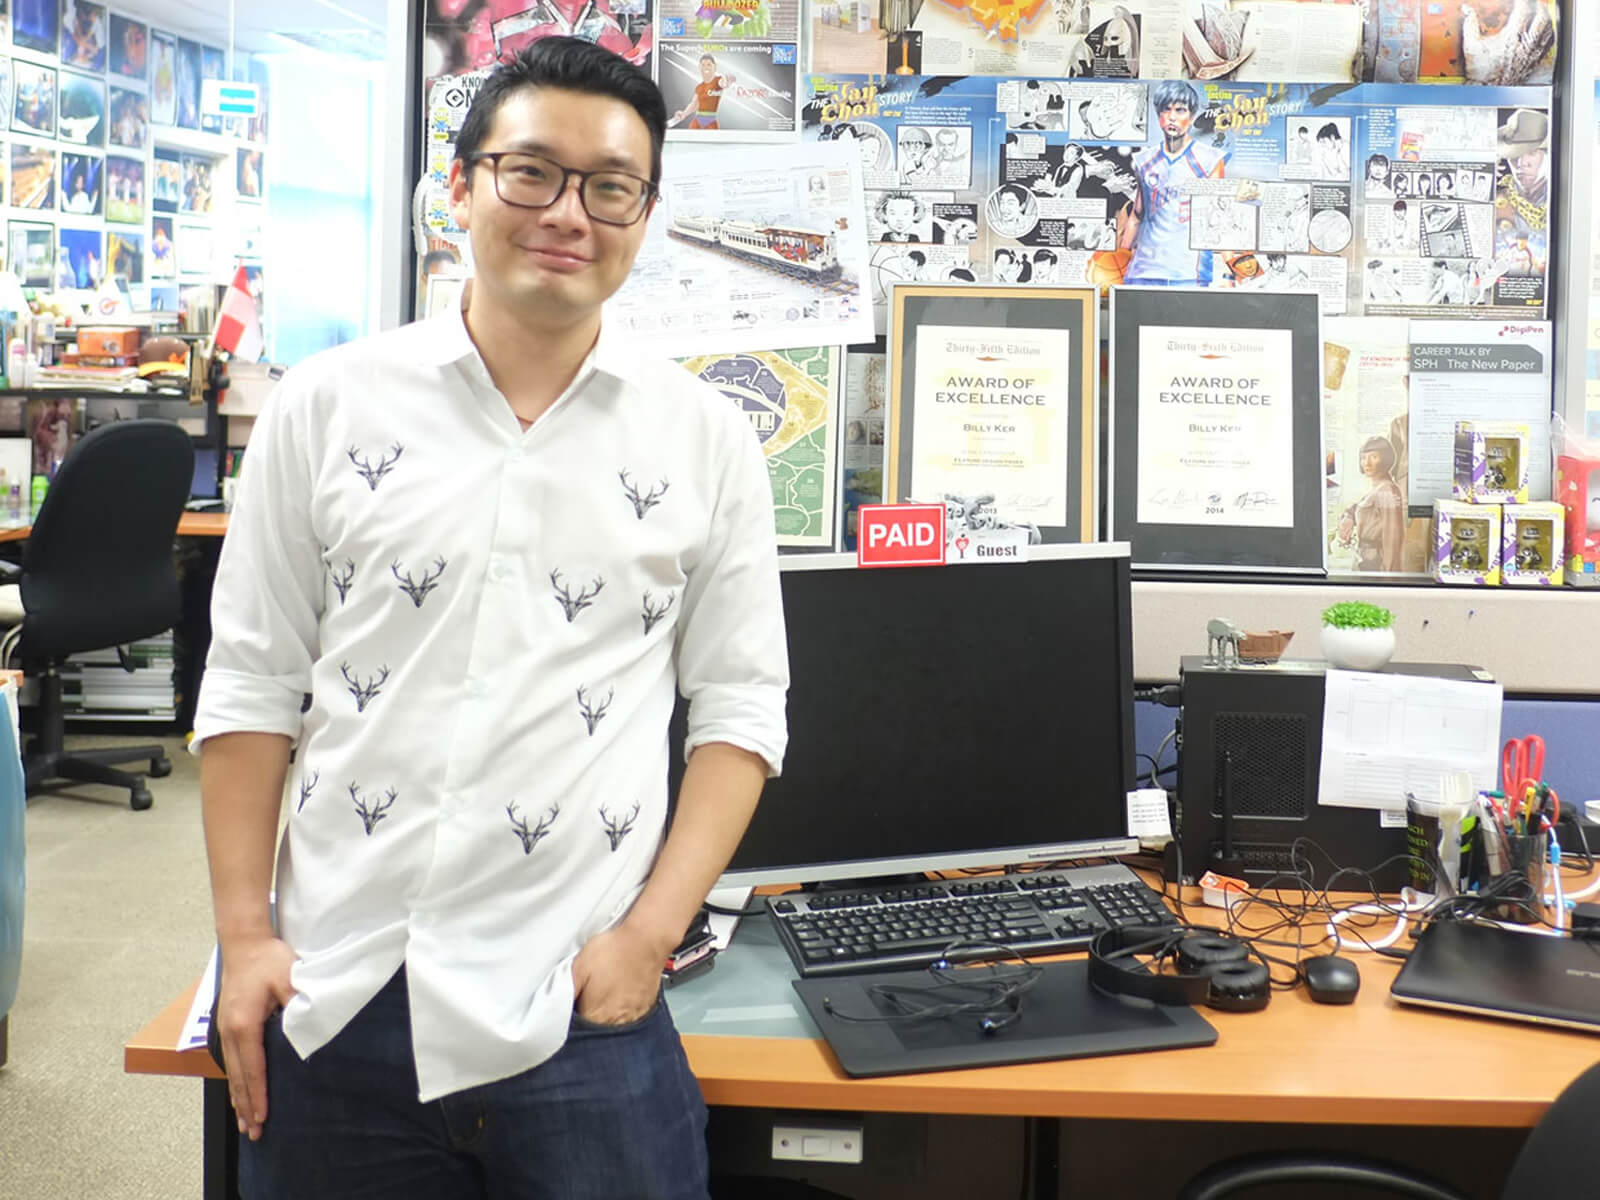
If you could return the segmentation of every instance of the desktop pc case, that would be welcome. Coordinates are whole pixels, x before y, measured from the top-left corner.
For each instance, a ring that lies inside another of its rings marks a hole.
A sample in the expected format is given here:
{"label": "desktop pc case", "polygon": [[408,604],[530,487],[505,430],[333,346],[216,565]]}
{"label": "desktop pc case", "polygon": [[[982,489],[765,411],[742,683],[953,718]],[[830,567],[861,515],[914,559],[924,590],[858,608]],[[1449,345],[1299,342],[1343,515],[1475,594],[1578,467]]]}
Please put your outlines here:
{"label": "desktop pc case", "polygon": [[[1401,858],[1374,872],[1379,864],[1406,853],[1406,828],[1382,828],[1377,811],[1318,805],[1326,662],[1292,661],[1261,665],[1216,666],[1199,656],[1185,656],[1181,663],[1182,706],[1178,737],[1178,792],[1183,874],[1187,883],[1218,867],[1225,838],[1224,791],[1231,791],[1231,846],[1234,872],[1254,886],[1282,873],[1274,882],[1293,890],[1291,850],[1296,838],[1309,838],[1325,853],[1309,852],[1316,885],[1322,885],[1336,866],[1373,871],[1374,882],[1382,891],[1395,892],[1410,881],[1408,864]],[[1481,682],[1489,677],[1469,667],[1450,664],[1394,663],[1386,671]],[[1342,881],[1346,890],[1362,890],[1361,878],[1353,876]],[[1176,865],[1169,848],[1168,877]]]}

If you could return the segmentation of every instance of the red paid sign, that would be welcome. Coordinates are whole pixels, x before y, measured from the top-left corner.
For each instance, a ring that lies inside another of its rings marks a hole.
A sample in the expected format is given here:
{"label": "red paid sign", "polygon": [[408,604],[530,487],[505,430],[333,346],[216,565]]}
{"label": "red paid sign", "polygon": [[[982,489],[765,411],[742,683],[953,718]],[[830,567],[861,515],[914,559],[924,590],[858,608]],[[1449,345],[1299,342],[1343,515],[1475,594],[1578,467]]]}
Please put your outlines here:
{"label": "red paid sign", "polygon": [[945,561],[945,508],[938,504],[902,504],[898,505],[864,505],[859,510],[858,539],[858,567],[943,565]]}

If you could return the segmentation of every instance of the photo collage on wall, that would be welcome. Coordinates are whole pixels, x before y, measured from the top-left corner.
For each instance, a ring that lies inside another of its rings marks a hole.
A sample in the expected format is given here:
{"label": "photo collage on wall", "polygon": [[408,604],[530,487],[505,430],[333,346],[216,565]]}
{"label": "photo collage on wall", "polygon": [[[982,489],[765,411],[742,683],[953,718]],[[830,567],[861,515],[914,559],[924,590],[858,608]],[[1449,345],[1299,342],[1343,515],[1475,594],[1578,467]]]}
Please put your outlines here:
{"label": "photo collage on wall", "polygon": [[89,0],[0,0],[0,111],[5,114],[0,161],[0,200],[8,217],[0,257],[27,288],[90,290],[112,277],[126,285],[135,307],[178,308],[178,285],[224,279],[241,259],[260,273],[262,203],[265,197],[266,82],[264,64],[236,54],[232,75],[260,85],[264,112],[258,118],[215,118],[202,112],[202,82],[227,77],[226,52]]}
{"label": "photo collage on wall", "polygon": [[849,143],[861,153],[873,257],[873,297],[880,314],[895,281],[1183,286],[1317,292],[1324,315],[1544,315],[1548,249],[1543,229],[1548,177],[1549,101],[1545,89],[1359,85],[1328,94],[1308,85],[936,77],[810,76],[802,116],[805,140]]}
{"label": "photo collage on wall", "polygon": [[[951,0],[594,0],[583,5],[512,0],[428,0],[424,27],[423,210],[427,247],[419,262],[418,315],[449,301],[471,269],[469,240],[451,219],[446,188],[457,134],[481,82],[498,59],[541,37],[570,34],[602,45],[652,75],[667,100],[670,175],[678,141],[848,146],[860,163],[862,192],[848,221],[868,234],[866,285],[879,345],[850,345],[837,361],[839,464],[836,545],[850,548],[855,508],[877,497],[885,467],[882,413],[888,304],[896,284],[1180,287],[1316,295],[1325,338],[1328,531],[1355,529],[1326,561],[1334,571],[1412,573],[1421,518],[1411,512],[1405,552],[1361,553],[1362,455],[1339,440],[1387,438],[1398,493],[1408,495],[1406,348],[1434,322],[1546,324],[1551,310],[1549,202],[1555,131],[1553,96],[1562,4],[1549,0],[1026,0],[1000,5]],[[757,344],[767,327],[741,294],[736,307],[755,327],[734,325],[719,363],[801,344]]]}

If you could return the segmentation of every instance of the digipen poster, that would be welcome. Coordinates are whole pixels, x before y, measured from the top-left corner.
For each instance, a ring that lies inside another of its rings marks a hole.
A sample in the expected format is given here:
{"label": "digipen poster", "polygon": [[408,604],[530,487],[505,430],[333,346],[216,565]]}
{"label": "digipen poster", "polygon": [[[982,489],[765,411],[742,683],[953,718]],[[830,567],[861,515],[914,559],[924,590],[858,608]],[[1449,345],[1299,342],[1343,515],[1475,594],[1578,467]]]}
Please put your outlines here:
{"label": "digipen poster", "polygon": [[1545,309],[1549,173],[1553,141],[1548,88],[1365,85],[1344,87],[1188,80],[1090,80],[812,75],[801,122],[805,140],[849,144],[861,158],[870,234],[872,296],[880,333],[889,290],[900,282],[1182,286],[1234,291],[1315,293],[1324,316],[1541,317]]}

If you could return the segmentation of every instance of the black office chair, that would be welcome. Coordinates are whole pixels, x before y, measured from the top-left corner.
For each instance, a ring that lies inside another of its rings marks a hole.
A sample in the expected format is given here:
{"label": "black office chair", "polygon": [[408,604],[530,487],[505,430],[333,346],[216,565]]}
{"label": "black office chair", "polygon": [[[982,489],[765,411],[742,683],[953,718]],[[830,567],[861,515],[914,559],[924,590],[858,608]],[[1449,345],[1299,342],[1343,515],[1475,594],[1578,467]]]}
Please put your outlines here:
{"label": "black office chair", "polygon": [[122,645],[167,631],[179,621],[181,602],[173,555],[176,528],[192,488],[193,452],[188,434],[175,423],[161,420],[131,420],[109,423],[88,433],[71,448],[59,467],[26,543],[20,578],[21,618],[17,656],[29,673],[39,677],[38,729],[23,755],[28,795],[55,778],[129,788],[132,809],[147,810],[153,801],[141,774],[115,769],[113,764],[148,759],[150,777],[168,775],[172,767],[161,746],[152,744],[69,753],[65,750],[61,665],[72,654]]}
{"label": "black office chair", "polygon": [[[1400,1196],[1423,1200],[1467,1200],[1460,1191],[1411,1169],[1376,1160],[1311,1152],[1250,1155],[1228,1160],[1206,1169],[1184,1186],[1177,1200],[1222,1200],[1257,1189],[1277,1200],[1285,1195],[1281,1188],[1302,1184],[1339,1184],[1342,1194]],[[1588,1068],[1563,1090],[1523,1143],[1500,1194],[1500,1200],[1544,1200],[1573,1194],[1574,1183],[1589,1172],[1595,1113],[1600,1110],[1600,1062]]]}

